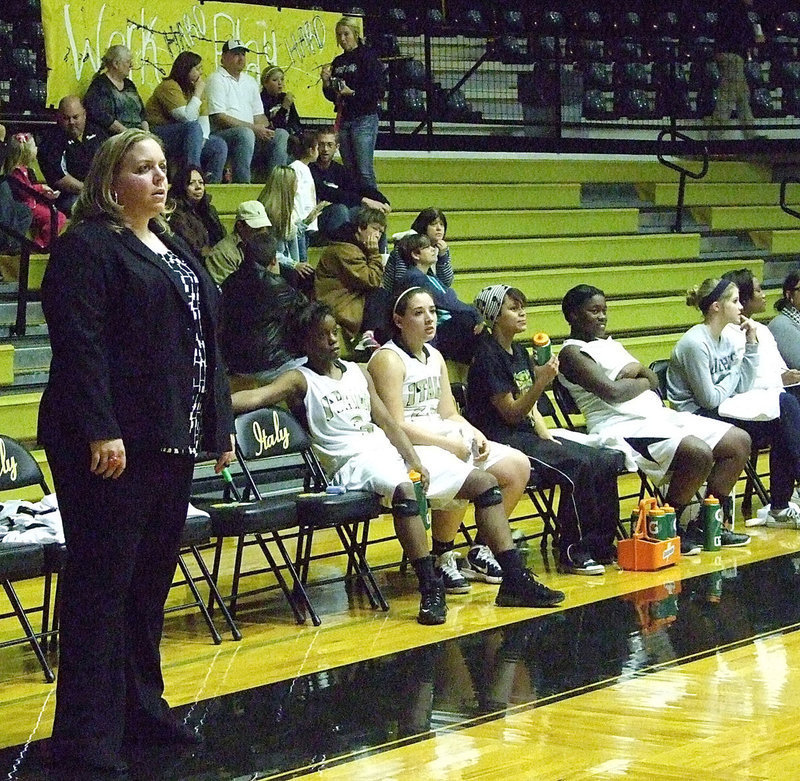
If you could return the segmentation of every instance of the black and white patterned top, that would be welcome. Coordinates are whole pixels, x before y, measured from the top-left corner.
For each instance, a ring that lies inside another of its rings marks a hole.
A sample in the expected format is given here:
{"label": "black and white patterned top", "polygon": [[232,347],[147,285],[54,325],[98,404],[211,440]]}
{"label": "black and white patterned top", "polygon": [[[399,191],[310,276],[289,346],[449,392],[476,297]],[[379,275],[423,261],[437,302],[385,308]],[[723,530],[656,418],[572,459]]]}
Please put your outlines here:
{"label": "black and white patterned top", "polygon": [[158,254],[169,270],[179,281],[187,295],[194,326],[195,335],[193,360],[192,405],[189,422],[192,445],[188,448],[183,447],[163,446],[161,452],[180,455],[196,455],[200,448],[202,429],[202,406],[207,384],[207,370],[206,347],[203,332],[200,299],[200,287],[198,278],[189,265],[171,251]]}

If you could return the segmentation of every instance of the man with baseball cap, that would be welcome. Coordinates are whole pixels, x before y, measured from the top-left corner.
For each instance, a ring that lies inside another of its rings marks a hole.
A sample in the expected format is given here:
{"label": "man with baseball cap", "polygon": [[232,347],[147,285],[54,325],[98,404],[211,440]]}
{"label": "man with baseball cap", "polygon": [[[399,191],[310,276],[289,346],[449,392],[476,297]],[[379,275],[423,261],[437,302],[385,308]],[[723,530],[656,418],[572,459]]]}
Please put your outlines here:
{"label": "man with baseball cap", "polygon": [[251,182],[251,166],[254,159],[265,168],[267,175],[276,165],[284,165],[288,163],[287,150],[288,132],[284,129],[272,129],[264,112],[258,82],[245,71],[246,54],[251,51],[240,39],[232,38],[223,43],[220,67],[209,78],[205,90],[212,132],[226,140],[233,167],[233,181],[247,183]]}
{"label": "man with baseball cap", "polygon": [[237,209],[233,232],[219,241],[213,248],[205,260],[207,270],[217,284],[221,285],[226,278],[241,265],[243,258],[243,244],[253,236],[267,232],[271,224],[270,220],[262,203],[256,200],[243,201]]}

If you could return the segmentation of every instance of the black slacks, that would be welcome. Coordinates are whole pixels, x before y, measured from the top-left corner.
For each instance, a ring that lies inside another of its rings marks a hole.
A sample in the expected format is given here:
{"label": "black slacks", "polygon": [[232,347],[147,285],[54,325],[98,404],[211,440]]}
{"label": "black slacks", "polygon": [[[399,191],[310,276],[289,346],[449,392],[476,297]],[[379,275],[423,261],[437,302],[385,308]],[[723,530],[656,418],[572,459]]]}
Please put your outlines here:
{"label": "black slacks", "polygon": [[90,474],[88,446],[46,448],[65,529],[68,556],[61,578],[60,651],[53,739],[54,755],[66,758],[113,757],[119,754],[126,731],[133,736],[138,728],[155,728],[167,718],[168,706],[164,700],[159,648],[163,626],[163,610],[176,566],[181,534],[185,521],[193,469],[192,457],[152,453],[127,453],[127,469],[118,480],[107,480]]}

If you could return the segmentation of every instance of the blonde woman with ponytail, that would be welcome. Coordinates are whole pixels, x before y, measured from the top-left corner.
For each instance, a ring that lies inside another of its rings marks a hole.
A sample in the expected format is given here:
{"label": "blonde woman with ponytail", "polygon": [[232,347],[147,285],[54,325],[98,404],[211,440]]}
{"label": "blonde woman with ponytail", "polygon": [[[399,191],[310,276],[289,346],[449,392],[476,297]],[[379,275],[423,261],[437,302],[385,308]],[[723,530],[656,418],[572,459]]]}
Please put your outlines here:
{"label": "blonde woman with ponytail", "polygon": [[[673,350],[667,375],[668,398],[676,409],[727,421],[747,431],[755,441],[767,439],[771,442],[770,459],[770,481],[772,501],[767,521],[768,526],[800,529],[800,512],[788,502],[800,471],[800,402],[791,394],[779,393],[773,406],[764,396],[753,395],[737,398],[754,387],[759,361],[759,346],[755,321],[743,316],[738,287],[731,280],[724,279],[708,279],[687,292],[687,304],[698,308],[703,316],[703,322],[692,327],[679,341]],[[745,335],[744,354],[726,326],[737,325]],[[731,497],[720,497],[726,522],[731,522],[733,515]]]}

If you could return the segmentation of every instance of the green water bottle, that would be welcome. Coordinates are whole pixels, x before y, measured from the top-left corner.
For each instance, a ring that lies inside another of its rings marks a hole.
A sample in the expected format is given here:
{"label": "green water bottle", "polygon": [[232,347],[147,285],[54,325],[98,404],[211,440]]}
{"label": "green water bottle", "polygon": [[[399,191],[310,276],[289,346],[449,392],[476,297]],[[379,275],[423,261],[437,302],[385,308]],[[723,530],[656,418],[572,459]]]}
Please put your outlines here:
{"label": "green water bottle", "polygon": [[646,519],[647,525],[647,537],[654,540],[659,539],[664,539],[661,535],[662,531],[664,512],[661,508],[656,507],[648,510]]}
{"label": "green water bottle", "polygon": [[675,509],[669,505],[664,505],[662,508],[664,512],[664,527],[663,532],[665,536],[659,536],[659,539],[665,539],[674,538],[677,534],[677,522]]}
{"label": "green water bottle", "polygon": [[708,496],[703,502],[700,519],[704,537],[704,550],[709,551],[716,551],[721,549],[722,510],[718,499],[712,496]]}
{"label": "green water bottle", "polygon": [[424,490],[420,473],[415,470],[410,470],[408,474],[413,485],[419,509],[419,514],[422,519],[426,529],[430,529],[430,521],[428,511],[427,499]]}
{"label": "green water bottle", "polygon": [[535,362],[537,366],[541,366],[545,364],[550,360],[552,353],[551,340],[547,333],[539,332],[533,335],[533,349]]}

